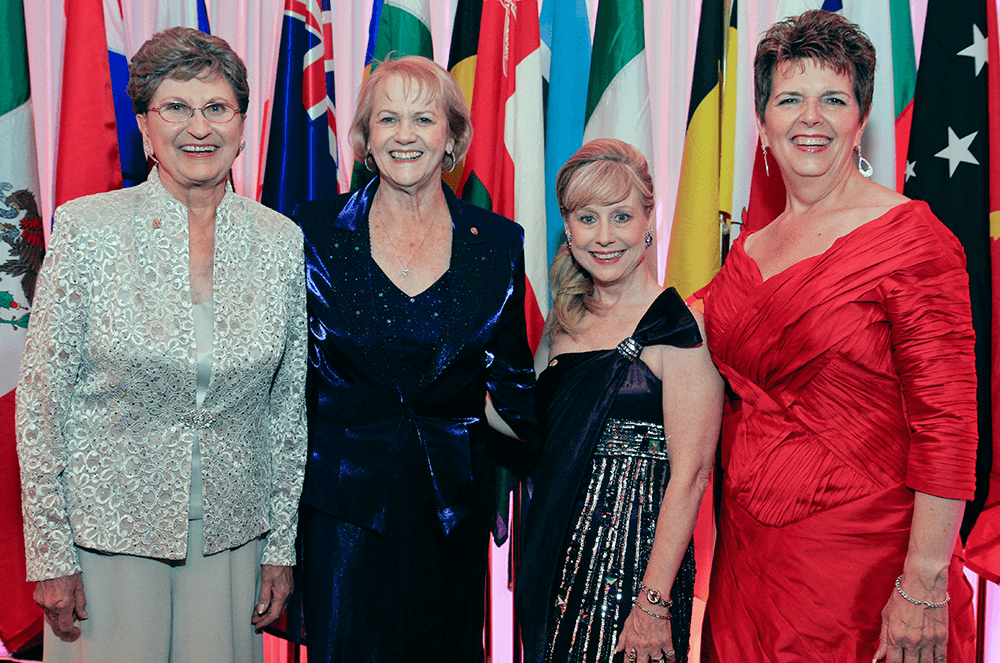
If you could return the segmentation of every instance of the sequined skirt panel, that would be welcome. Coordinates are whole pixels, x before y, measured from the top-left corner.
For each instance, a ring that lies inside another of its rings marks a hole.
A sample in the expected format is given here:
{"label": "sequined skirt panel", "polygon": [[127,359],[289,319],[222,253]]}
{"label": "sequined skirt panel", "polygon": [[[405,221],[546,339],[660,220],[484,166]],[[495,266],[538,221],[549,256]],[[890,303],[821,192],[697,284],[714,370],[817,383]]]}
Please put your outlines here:
{"label": "sequined skirt panel", "polygon": [[[572,528],[567,537],[564,566],[557,572],[545,660],[550,663],[611,661],[615,643],[632,608],[637,585],[644,573],[652,546],[663,490],[669,478],[669,463],[662,425],[609,418],[593,455],[589,479],[578,496]],[[678,662],[687,662],[695,569],[692,543],[688,549],[672,589],[672,634]]]}

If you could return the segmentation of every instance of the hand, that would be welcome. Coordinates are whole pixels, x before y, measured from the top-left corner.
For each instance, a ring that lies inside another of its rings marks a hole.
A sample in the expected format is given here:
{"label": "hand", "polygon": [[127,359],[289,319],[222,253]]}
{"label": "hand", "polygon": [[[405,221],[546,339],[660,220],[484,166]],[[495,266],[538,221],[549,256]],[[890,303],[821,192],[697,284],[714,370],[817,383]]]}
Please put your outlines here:
{"label": "hand", "polygon": [[82,630],[75,624],[76,620],[87,620],[88,616],[85,609],[86,601],[81,573],[76,574],[37,582],[33,597],[34,601],[42,608],[46,619],[57,636],[64,641],[71,642],[79,638]]}
{"label": "hand", "polygon": [[294,586],[291,567],[268,565],[261,566],[261,587],[258,601],[251,620],[254,627],[259,631],[277,619],[283,613]]}
{"label": "hand", "polygon": [[879,644],[873,661],[884,660],[888,663],[942,663],[946,661],[948,630],[948,607],[928,608],[908,602],[894,589],[882,613],[882,625]]}
{"label": "hand", "polygon": [[[671,623],[669,619],[658,619],[645,613],[638,607],[634,607],[626,621],[620,634],[615,652],[625,652],[627,662],[633,660],[630,655],[631,650],[635,650],[637,663],[659,662],[664,661],[672,663],[675,658],[673,648]],[[650,606],[650,611],[661,612],[663,610]]]}

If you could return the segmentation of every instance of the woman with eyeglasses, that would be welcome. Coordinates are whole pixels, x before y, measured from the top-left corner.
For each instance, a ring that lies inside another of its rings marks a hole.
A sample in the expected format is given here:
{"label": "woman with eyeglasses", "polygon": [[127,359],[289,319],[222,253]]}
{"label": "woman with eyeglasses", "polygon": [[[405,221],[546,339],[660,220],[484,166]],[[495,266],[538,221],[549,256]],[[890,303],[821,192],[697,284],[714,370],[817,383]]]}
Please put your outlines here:
{"label": "woman with eyeglasses", "polygon": [[146,152],[156,165],[144,185],[70,201],[56,211],[53,237],[40,275],[17,392],[17,440],[21,469],[28,580],[38,581],[34,597],[46,614],[45,661],[263,661],[261,629],[280,615],[289,596],[306,441],[304,392],[307,348],[302,233],[288,219],[234,192],[227,184],[231,167],[240,150],[249,95],[245,65],[224,40],[187,28],[172,28],[149,39],[131,60],[129,88]]}

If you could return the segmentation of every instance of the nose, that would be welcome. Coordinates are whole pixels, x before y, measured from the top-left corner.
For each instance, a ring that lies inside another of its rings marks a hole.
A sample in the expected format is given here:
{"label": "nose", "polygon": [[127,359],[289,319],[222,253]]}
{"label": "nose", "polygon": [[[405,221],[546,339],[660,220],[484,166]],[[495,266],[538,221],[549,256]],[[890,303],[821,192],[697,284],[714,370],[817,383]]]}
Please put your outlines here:
{"label": "nose", "polygon": [[614,238],[610,221],[603,220],[598,224],[597,233],[595,239],[596,243],[602,246],[607,246],[614,242]]}
{"label": "nose", "polygon": [[186,130],[193,136],[199,138],[206,138],[212,131],[210,124],[200,109],[195,109],[191,118],[187,121]]}
{"label": "nose", "polygon": [[396,137],[397,141],[403,143],[407,143],[414,140],[415,134],[413,122],[407,119],[399,121]]}
{"label": "nose", "polygon": [[823,118],[820,112],[819,100],[815,99],[805,99],[801,105],[802,112],[799,120],[808,126],[813,126],[822,122]]}

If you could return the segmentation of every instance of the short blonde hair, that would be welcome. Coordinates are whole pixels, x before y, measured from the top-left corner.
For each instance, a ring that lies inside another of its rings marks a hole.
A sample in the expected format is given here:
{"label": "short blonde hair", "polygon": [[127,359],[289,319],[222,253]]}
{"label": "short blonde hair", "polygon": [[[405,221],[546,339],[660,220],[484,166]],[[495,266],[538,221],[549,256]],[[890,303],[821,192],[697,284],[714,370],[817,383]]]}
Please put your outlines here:
{"label": "short blonde hair", "polygon": [[[645,215],[650,217],[655,203],[653,184],[646,160],[640,151],[632,145],[616,139],[598,139],[589,142],[579,149],[559,171],[556,181],[556,193],[561,214],[567,220],[573,212],[588,205],[612,205],[627,199],[633,191],[637,192]],[[587,312],[592,312],[596,306],[593,297],[594,285],[591,275],[576,262],[568,246],[563,245],[558,250],[549,270],[549,279],[553,302],[552,313],[546,331],[551,334],[559,332],[571,335],[578,331],[580,322]]]}
{"label": "short blonde hair", "polygon": [[462,90],[449,73],[431,60],[420,56],[405,56],[393,58],[391,53],[385,61],[379,64],[365,80],[359,90],[356,113],[349,131],[349,135],[356,160],[363,163],[369,152],[370,122],[373,111],[375,95],[383,81],[394,75],[402,78],[407,91],[411,85],[417,85],[419,95],[442,103],[447,118],[449,137],[454,140],[453,156],[456,164],[464,158],[471,142],[473,131],[470,114]]}

